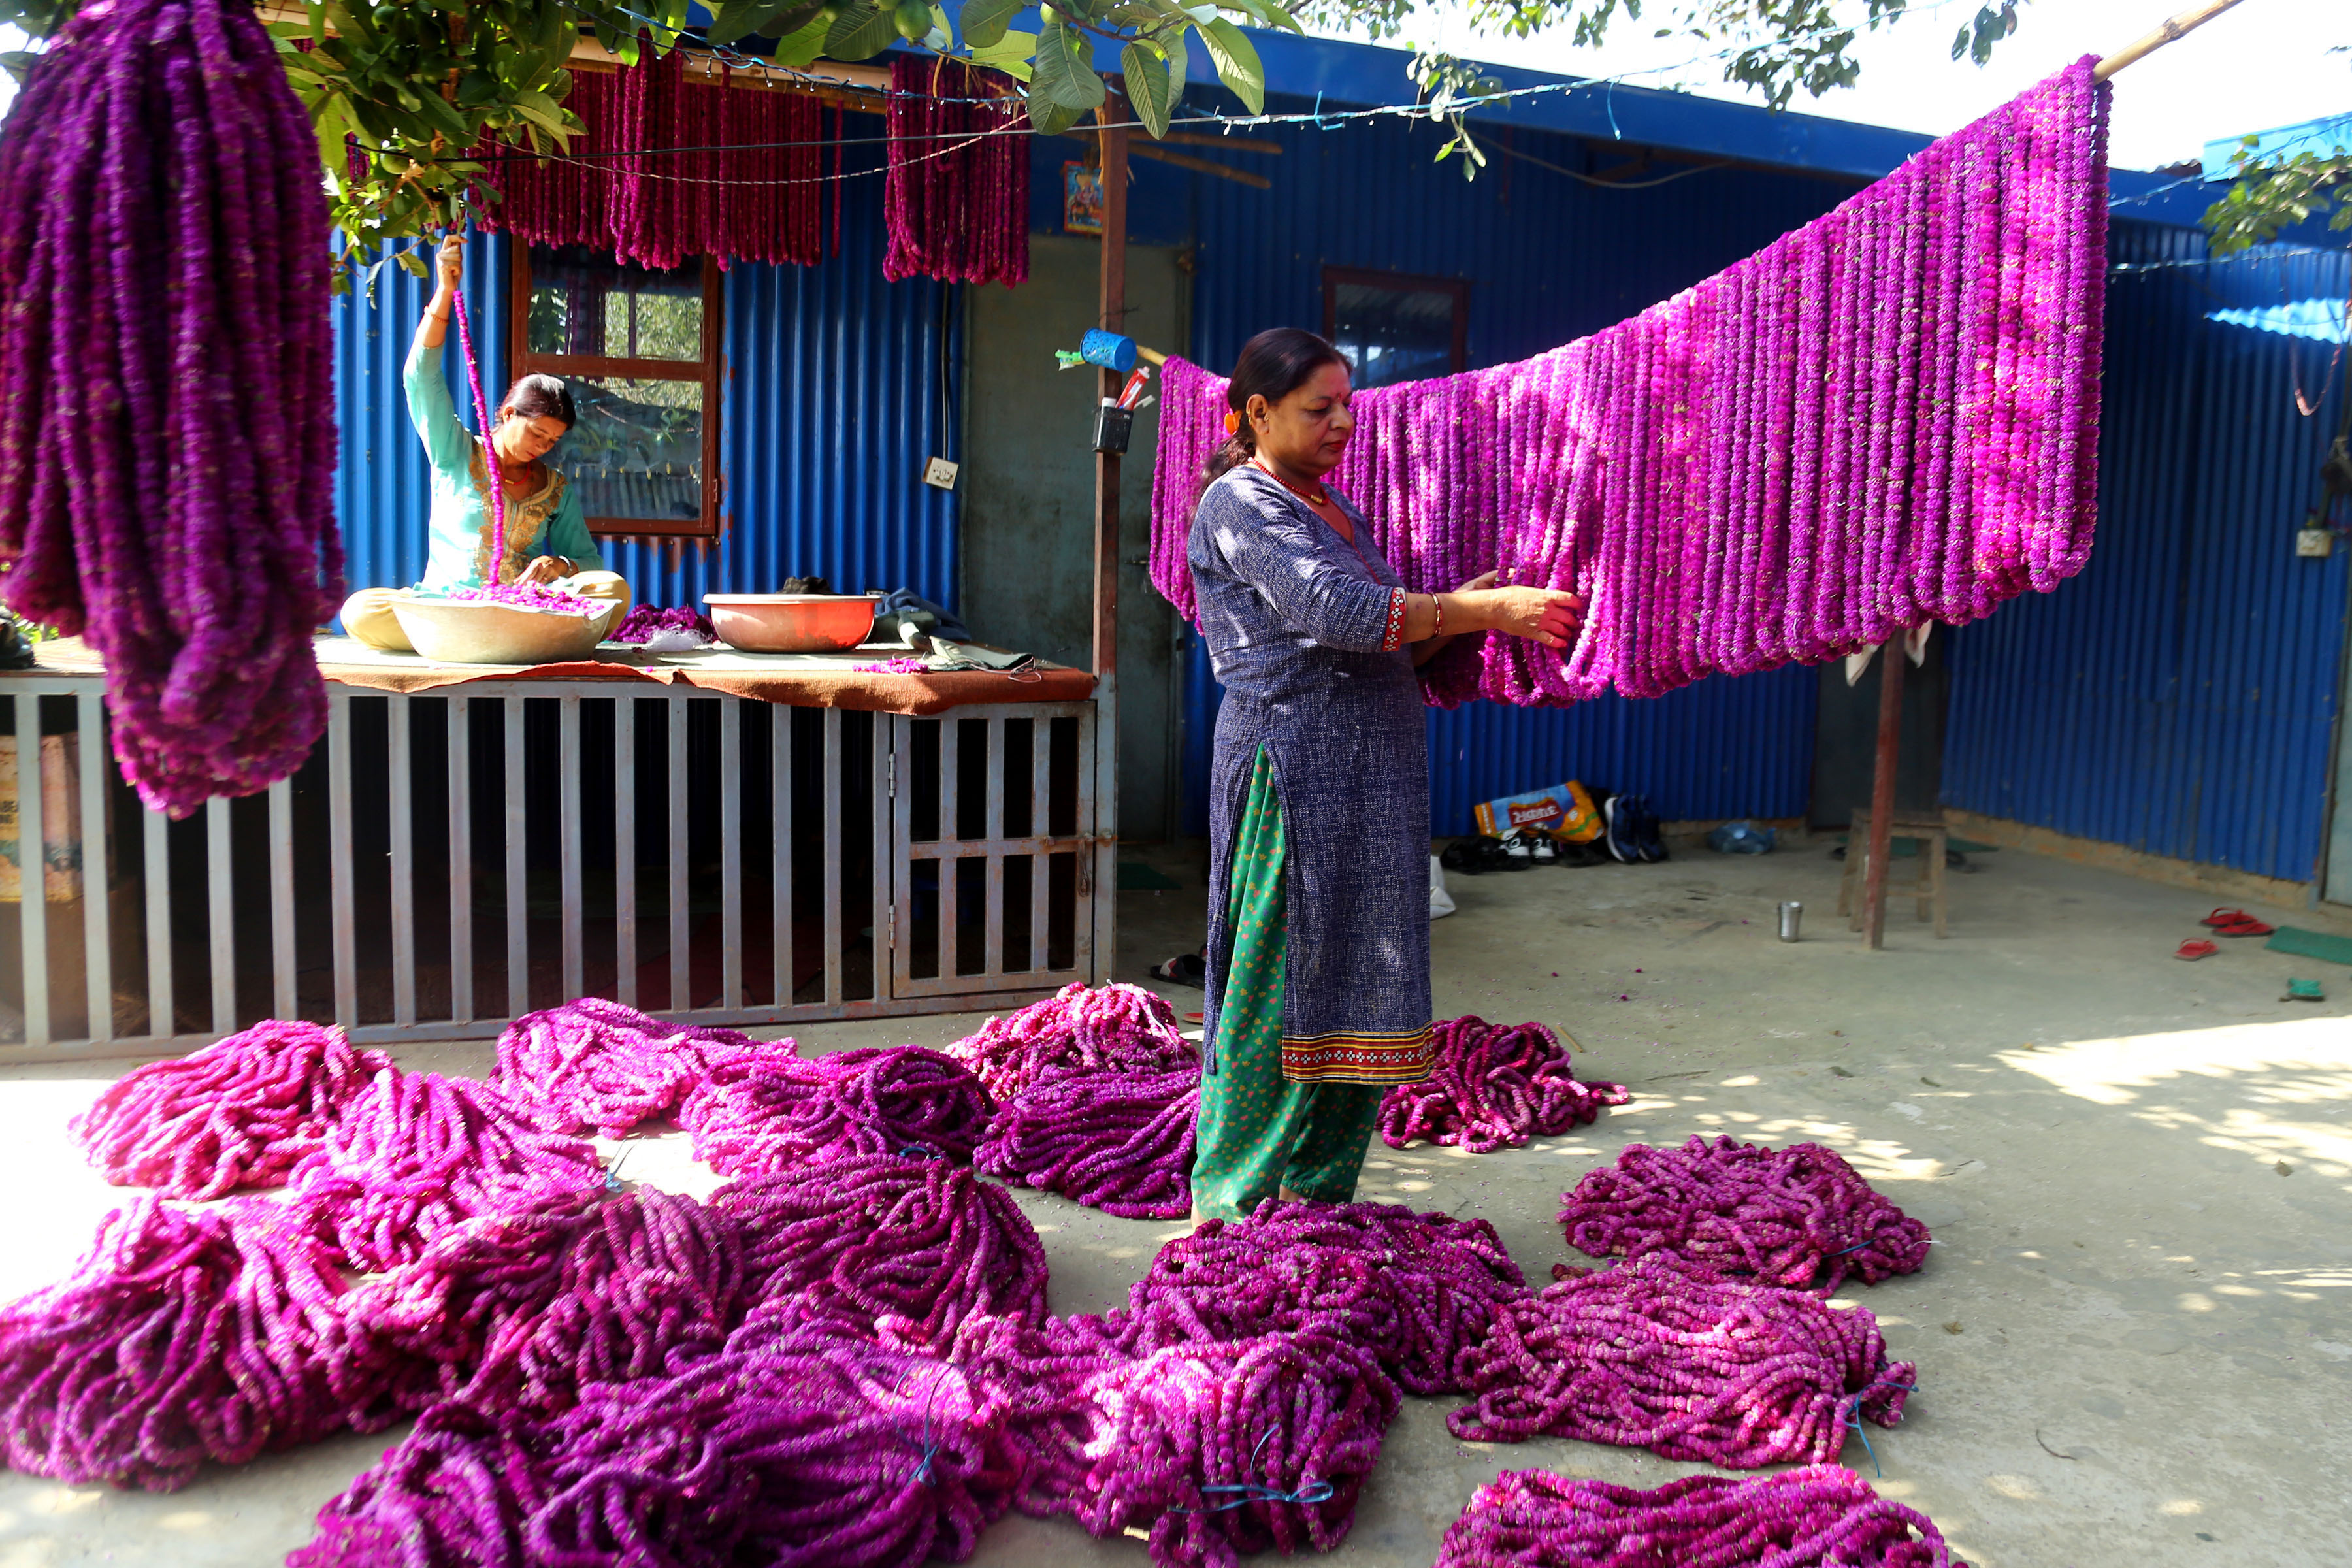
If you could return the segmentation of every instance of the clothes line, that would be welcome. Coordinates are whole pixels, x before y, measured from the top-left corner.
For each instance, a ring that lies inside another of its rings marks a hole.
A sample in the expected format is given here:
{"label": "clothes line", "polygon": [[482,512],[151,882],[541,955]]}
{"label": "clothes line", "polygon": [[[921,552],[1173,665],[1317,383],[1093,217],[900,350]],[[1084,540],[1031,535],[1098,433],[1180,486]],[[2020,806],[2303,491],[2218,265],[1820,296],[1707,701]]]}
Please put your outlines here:
{"label": "clothes line", "polygon": [[[1445,592],[1492,568],[1509,582],[1579,591],[1590,600],[1585,629],[1565,656],[1517,638],[1458,637],[1429,688],[1444,706],[1477,697],[1525,705],[1569,705],[1607,691],[1652,697],[1708,676],[1836,658],[1931,619],[1959,625],[2028,590],[2049,591],[2084,564],[2093,531],[2106,230],[2106,89],[2086,58],[1750,258],[1616,326],[1525,362],[1359,394],[1355,441],[1331,480],[1366,510],[1382,549],[1414,591]],[[1225,382],[1194,365],[1169,361],[1153,494],[1151,577],[1186,618],[1196,618],[1185,547],[1203,461],[1223,435]]]}

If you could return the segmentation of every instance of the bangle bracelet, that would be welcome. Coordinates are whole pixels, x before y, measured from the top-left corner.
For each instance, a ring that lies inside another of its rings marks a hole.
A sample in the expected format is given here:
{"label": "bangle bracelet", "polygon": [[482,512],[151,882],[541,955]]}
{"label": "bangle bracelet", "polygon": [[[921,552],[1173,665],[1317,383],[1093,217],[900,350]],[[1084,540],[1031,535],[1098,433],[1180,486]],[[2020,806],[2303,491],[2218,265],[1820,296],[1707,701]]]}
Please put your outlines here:
{"label": "bangle bracelet", "polygon": [[1442,597],[1433,594],[1432,600],[1435,619],[1431,637],[1444,637],[1444,616]]}

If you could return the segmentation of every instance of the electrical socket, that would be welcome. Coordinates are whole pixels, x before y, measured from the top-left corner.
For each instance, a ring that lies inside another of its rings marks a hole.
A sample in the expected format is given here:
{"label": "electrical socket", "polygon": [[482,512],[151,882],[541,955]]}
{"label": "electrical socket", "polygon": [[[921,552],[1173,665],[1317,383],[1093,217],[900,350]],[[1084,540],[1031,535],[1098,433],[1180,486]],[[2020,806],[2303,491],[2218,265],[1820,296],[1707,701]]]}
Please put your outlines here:
{"label": "electrical socket", "polygon": [[2305,528],[2297,531],[2296,541],[2296,555],[2300,558],[2327,558],[2333,554],[2334,535],[2331,530],[2325,528]]}
{"label": "electrical socket", "polygon": [[953,461],[935,457],[929,459],[922,477],[924,483],[950,492],[954,489],[960,471],[960,465]]}

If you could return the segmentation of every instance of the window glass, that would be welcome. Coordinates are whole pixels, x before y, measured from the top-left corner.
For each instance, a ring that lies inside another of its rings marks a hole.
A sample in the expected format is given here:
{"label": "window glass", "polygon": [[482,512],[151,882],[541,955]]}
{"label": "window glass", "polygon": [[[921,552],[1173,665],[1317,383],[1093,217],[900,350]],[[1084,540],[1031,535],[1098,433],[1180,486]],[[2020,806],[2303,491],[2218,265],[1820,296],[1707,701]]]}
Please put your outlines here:
{"label": "window glass", "polygon": [[580,420],[551,458],[577,488],[583,510],[588,518],[692,522],[703,517],[703,387],[700,382],[577,376],[569,378]]}
{"label": "window glass", "polygon": [[703,270],[698,259],[667,270],[629,266],[582,247],[533,247],[530,258],[530,297],[527,348],[530,353],[693,362],[702,358]]}
{"label": "window glass", "polygon": [[1359,282],[1335,282],[1331,287],[1332,342],[1356,366],[1355,384],[1361,388],[1453,374],[1458,295],[1452,290],[1379,286]]}

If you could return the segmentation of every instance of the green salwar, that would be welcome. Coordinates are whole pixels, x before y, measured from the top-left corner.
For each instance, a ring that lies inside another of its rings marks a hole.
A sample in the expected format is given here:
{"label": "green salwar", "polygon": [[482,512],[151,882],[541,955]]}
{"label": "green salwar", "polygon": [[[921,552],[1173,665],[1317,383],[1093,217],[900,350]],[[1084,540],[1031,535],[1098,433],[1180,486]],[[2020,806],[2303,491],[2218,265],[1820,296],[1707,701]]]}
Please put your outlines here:
{"label": "green salwar", "polygon": [[1385,1087],[1372,1084],[1292,1081],[1282,1072],[1286,940],[1285,837],[1273,762],[1262,749],[1256,758],[1236,838],[1229,880],[1228,922],[1234,933],[1233,956],[1220,992],[1213,1045],[1214,1071],[1202,1079],[1192,1185],[1193,1207],[1204,1217],[1240,1218],[1285,1186],[1300,1196],[1336,1204],[1351,1201]]}

